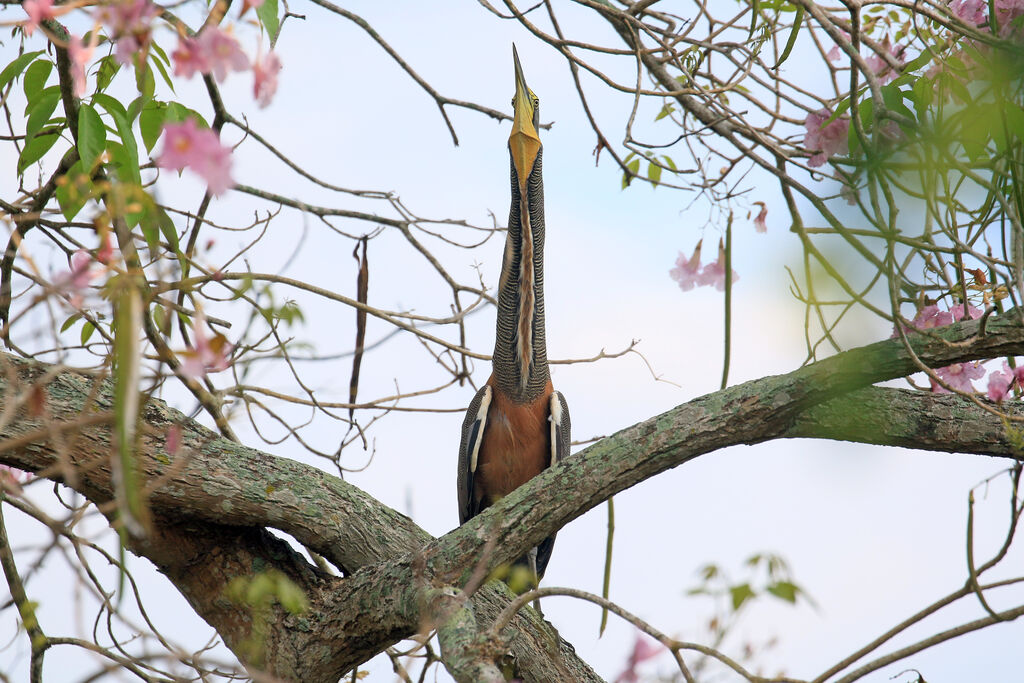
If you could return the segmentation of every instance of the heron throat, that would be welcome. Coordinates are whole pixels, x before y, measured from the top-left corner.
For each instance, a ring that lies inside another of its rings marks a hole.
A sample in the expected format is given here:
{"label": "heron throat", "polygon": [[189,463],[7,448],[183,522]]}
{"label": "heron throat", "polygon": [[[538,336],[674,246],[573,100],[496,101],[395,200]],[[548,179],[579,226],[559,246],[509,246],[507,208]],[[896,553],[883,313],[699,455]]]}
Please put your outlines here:
{"label": "heron throat", "polygon": [[512,166],[512,201],[499,289],[498,319],[494,358],[495,374],[500,388],[514,400],[525,402],[532,400],[541,394],[549,378],[544,328],[543,287],[543,253],[544,231],[543,190],[541,179],[541,156],[539,149],[528,178],[523,181],[518,176],[514,158]]}

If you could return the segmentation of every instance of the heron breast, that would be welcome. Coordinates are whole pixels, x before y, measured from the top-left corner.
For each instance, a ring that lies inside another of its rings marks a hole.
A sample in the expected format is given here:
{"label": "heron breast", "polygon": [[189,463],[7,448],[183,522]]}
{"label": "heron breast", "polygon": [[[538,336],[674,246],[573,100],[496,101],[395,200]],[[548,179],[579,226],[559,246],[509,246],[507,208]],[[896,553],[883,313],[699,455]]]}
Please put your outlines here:
{"label": "heron breast", "polygon": [[544,470],[550,462],[550,429],[548,424],[549,400],[552,389],[550,381],[539,399],[526,404],[516,404],[499,391],[495,391],[489,411],[480,451],[476,477],[476,487],[485,506],[492,504]]}

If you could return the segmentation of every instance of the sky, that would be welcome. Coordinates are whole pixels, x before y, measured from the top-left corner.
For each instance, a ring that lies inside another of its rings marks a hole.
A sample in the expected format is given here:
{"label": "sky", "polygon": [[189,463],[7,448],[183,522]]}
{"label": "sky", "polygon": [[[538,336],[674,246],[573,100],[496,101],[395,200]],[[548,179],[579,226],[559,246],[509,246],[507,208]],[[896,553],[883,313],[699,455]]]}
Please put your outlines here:
{"label": "sky", "polygon": [[[813,602],[757,601],[724,649],[734,655],[743,641],[778,643],[757,661],[765,672],[811,677],[909,615],[963,584],[967,490],[1006,466],[995,459],[806,440],[790,440],[714,452],[616,495],[616,531],[610,597],[667,634],[700,641],[713,610],[708,599],[686,595],[707,562],[740,577],[744,560],[758,551],[779,553]],[[722,375],[722,295],[709,287],[683,293],[667,275],[680,251],[689,254],[702,236],[710,255],[723,226],[708,223],[708,208],[687,195],[636,183],[627,190],[607,156],[594,166],[594,142],[562,57],[511,22],[502,22],[475,4],[353,2],[345,7],[362,15],[440,93],[506,110],[513,89],[511,45],[515,41],[528,80],[552,129],[543,132],[547,231],[545,284],[549,357],[574,358],[620,350],[639,339],[638,354],[594,364],[554,365],[552,379],[568,400],[576,440],[608,435],[717,388]],[[355,25],[337,21],[312,4],[301,5],[305,20],[289,20],[277,46],[284,65],[276,100],[266,111],[252,105],[249,77],[231,76],[222,90],[251,123],[304,168],[340,186],[394,191],[418,215],[461,218],[488,226],[491,211],[503,222],[509,199],[507,127],[474,112],[448,108],[461,143],[455,147],[432,100]],[[768,202],[768,234],[757,235],[749,218],[737,213],[731,384],[793,370],[804,360],[802,307],[790,296],[785,266],[799,266],[799,252],[773,182],[753,175],[750,199]],[[345,478],[439,536],[457,525],[455,470],[461,412],[393,415],[374,431],[372,465]],[[356,276],[351,244],[310,219],[285,211],[249,258],[253,270],[297,276],[323,287],[350,294]],[[932,683],[1006,679],[1018,663],[1019,625],[990,628],[876,672],[863,680],[883,682],[911,667]],[[445,314],[444,286],[392,234],[371,242],[370,303],[386,309]],[[614,618],[598,639],[599,610],[567,598],[545,600],[545,615],[603,677],[615,678],[633,645],[634,627]],[[544,584],[601,592],[607,508],[600,506],[561,530]],[[360,390],[364,397],[425,387],[441,376],[413,342],[397,338],[364,360]],[[298,178],[266,154],[244,144],[236,154],[236,180],[313,203],[352,206]],[[143,559],[131,564],[153,597],[155,618],[176,638],[197,648],[211,633]],[[352,337],[351,311],[291,292],[307,318],[293,333],[324,352],[348,350]],[[437,247],[457,277],[472,279],[478,267],[489,287],[496,286],[503,238],[469,254]],[[989,553],[1001,539],[1006,487],[997,481],[979,501],[976,544]],[[587,78],[599,118],[614,140],[620,137],[630,100],[605,93]],[[984,613],[977,604],[966,604],[927,621],[892,642],[897,647]],[[318,397],[345,401],[350,367],[343,359],[313,371]],[[214,220],[239,223],[273,206],[234,192],[213,207]],[[168,175],[157,185],[162,197],[196,205],[203,188],[186,174],[179,180]],[[888,327],[864,316],[843,327],[843,343],[854,345],[888,337]],[[607,41],[611,32],[585,11],[566,11],[566,28],[575,36]],[[495,314],[488,310],[470,318],[470,342],[479,351],[490,352]],[[49,659],[47,681],[78,681],[83,665],[78,654]],[[67,601],[43,599],[41,623],[65,624],[77,619]],[[17,548],[37,544],[37,528],[10,514],[12,540]],[[473,395],[468,386],[416,404],[461,409]],[[195,81],[179,86],[176,97],[205,113],[200,85]],[[36,586],[68,584],[67,567],[54,564],[40,573]],[[337,443],[341,426],[323,423],[309,434],[319,444]],[[290,442],[263,450],[324,466]],[[246,238],[221,233],[209,259],[229,252]],[[672,671],[670,657],[660,657],[642,669],[650,677]],[[393,680],[389,663],[370,663],[371,681]],[[231,320],[243,315],[226,304],[208,312]],[[389,330],[371,318],[367,339],[378,339]],[[243,442],[259,447],[255,435],[239,420]],[[373,226],[341,221],[339,227],[360,234]],[[0,644],[16,637],[10,623],[1,623]],[[282,376],[270,370],[258,378],[272,387]],[[482,383],[490,368],[477,362],[475,378]],[[349,462],[357,464],[368,456],[353,448]],[[0,56],[9,60],[14,45],[9,41]],[[24,641],[6,651],[24,654]],[[1020,551],[1007,561],[1020,566]]]}

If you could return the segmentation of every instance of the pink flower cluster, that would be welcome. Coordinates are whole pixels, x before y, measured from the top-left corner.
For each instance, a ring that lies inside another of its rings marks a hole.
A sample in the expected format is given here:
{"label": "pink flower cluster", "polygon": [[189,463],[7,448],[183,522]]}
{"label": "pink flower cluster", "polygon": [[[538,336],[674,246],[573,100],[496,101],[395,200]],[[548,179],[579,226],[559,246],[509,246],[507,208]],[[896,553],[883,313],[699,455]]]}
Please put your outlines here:
{"label": "pink flower cluster", "polygon": [[[976,319],[982,314],[978,309],[968,304],[965,312],[964,305],[958,304],[947,311],[939,309],[934,303],[921,308],[910,323],[911,328],[922,330],[939,328],[966,318]],[[934,369],[935,375],[953,390],[973,394],[976,390],[972,381],[982,379],[988,370],[979,362],[964,362]],[[1024,389],[1024,366],[1012,368],[1004,360],[1001,370],[991,372],[988,376],[986,394],[989,399],[1000,402],[1007,398],[1013,388]],[[936,382],[933,378],[929,379],[933,393],[950,393],[947,388]]]}
{"label": "pink flower cluster", "polygon": [[[867,65],[879,80],[881,84],[885,84],[895,79],[899,75],[890,65],[888,60],[878,53],[874,52],[866,60]],[[893,49],[888,34],[881,43],[881,47],[885,54],[902,66],[905,62],[903,55],[906,49],[904,45],[900,45]]]}
{"label": "pink flower cluster", "polygon": [[[866,64],[875,76],[879,78],[882,84],[888,83],[898,75],[890,66],[888,61],[877,52],[872,51],[871,55],[866,60]],[[895,60],[902,66],[905,62],[904,58],[905,46],[900,45],[893,49],[888,34],[883,40],[880,46],[883,52]],[[840,46],[836,43],[826,55],[826,59],[831,62],[835,62],[839,60],[842,53]],[[850,36],[847,32],[842,31],[843,38],[849,40]]]}
{"label": "pink flower cluster", "polygon": [[20,491],[20,483],[28,480],[32,476],[28,473],[13,467],[5,465],[0,465],[0,486],[7,485],[17,491]]}
{"label": "pink flower cluster", "polygon": [[[669,272],[670,277],[677,282],[682,291],[688,291],[697,286],[715,286],[720,292],[725,290],[725,251],[723,243],[720,239],[718,257],[717,261],[701,266],[700,257],[702,241],[698,243],[692,255],[688,258],[680,252],[675,265]],[[737,273],[732,271],[732,283],[738,281],[739,277]]]}
{"label": "pink flower cluster", "polygon": [[[946,326],[965,318],[974,319],[980,317],[981,313],[978,309],[968,304],[966,314],[962,304],[957,304],[947,311],[941,309],[935,304],[930,304],[921,308],[910,322],[912,328],[920,330],[928,330]],[[972,380],[981,379],[987,371],[979,362],[958,363],[935,369],[935,375],[949,386],[958,391],[971,393],[975,391]],[[931,390],[936,393],[950,393],[947,389],[930,377]],[[898,336],[894,330],[893,337]]]}
{"label": "pink flower cluster", "polygon": [[804,123],[806,130],[803,145],[808,150],[815,150],[819,151],[808,160],[809,167],[818,167],[823,165],[827,159],[836,154],[845,154],[849,151],[848,142],[848,135],[850,120],[845,116],[837,118],[826,124],[832,115],[826,108],[808,114]]}
{"label": "pink flower cluster", "polygon": [[140,59],[144,60],[150,44],[153,20],[160,14],[161,9],[148,0],[121,0],[101,5],[96,12],[96,19],[105,25],[110,39],[116,43],[116,58],[123,65],[132,65],[135,55],[142,53]]}
{"label": "pink flower cluster", "polygon": [[650,639],[638,630],[633,649],[628,657],[625,670],[616,678],[615,683],[637,683],[640,679],[637,669],[638,665],[647,660],[657,657],[667,651],[661,643]]}
{"label": "pink flower cluster", "polygon": [[207,26],[194,37],[181,37],[178,46],[172,55],[175,65],[175,75],[190,78],[196,73],[213,74],[218,81],[223,82],[230,71],[243,71],[249,68],[249,60],[234,37],[214,26]]}
{"label": "pink flower cluster", "polygon": [[88,287],[93,280],[102,275],[102,270],[97,268],[92,256],[87,249],[80,249],[71,256],[69,270],[57,273],[53,279],[53,286],[56,291],[64,296],[73,308],[78,309],[83,307]]}
{"label": "pink flower cluster", "polygon": [[[250,62],[234,37],[215,26],[207,26],[196,37],[183,37],[172,55],[175,65],[175,75],[191,78],[197,73],[206,74],[213,74],[218,81],[223,81],[230,71],[244,71],[250,68]],[[276,53],[272,52],[260,57],[251,66],[254,78],[254,97],[262,109],[269,105],[277,88],[278,74],[281,68],[281,63]]]}
{"label": "pink flower cluster", "polygon": [[206,333],[206,318],[201,312],[197,311],[193,325],[193,348],[179,353],[184,359],[181,364],[180,369],[183,374],[194,379],[201,379],[209,373],[223,371],[230,367],[230,361],[229,356],[233,347],[222,334],[217,334],[211,339]]}
{"label": "pink flower cluster", "polygon": [[[1019,36],[1023,30],[1020,24],[1014,25],[1015,20],[1024,14],[1024,0],[995,0],[993,4],[1000,37],[1009,38],[1015,35]],[[955,0],[948,5],[951,13],[966,24],[973,26],[982,32],[988,32],[988,0]]]}
{"label": "pink flower cluster", "polygon": [[[223,81],[230,71],[244,71],[250,69],[250,61],[230,32],[215,26],[206,26],[196,37],[182,37],[172,56],[175,64],[175,75],[190,78],[196,73],[213,74],[218,81]],[[105,25],[110,40],[116,44],[116,60],[125,65],[131,65],[136,56],[143,61],[150,46],[153,22],[161,13],[161,8],[149,0],[113,0],[100,5],[94,12],[94,20]],[[267,107],[276,92],[281,63],[276,53],[270,52],[251,65],[254,77],[253,95],[261,107]],[[90,44],[84,45],[81,37],[72,35],[67,46],[76,96],[84,96],[86,89],[86,70],[98,41],[98,35],[94,30]],[[55,8],[52,0],[24,0],[22,6],[29,18],[23,22],[25,33],[30,36],[42,22],[69,10]],[[247,0],[243,11],[261,6],[262,0]]]}
{"label": "pink flower cluster", "polygon": [[1019,366],[1011,368],[1005,360],[1002,364],[1002,370],[994,372],[990,375],[986,393],[989,399],[1000,402],[1009,396],[1012,388],[1015,386],[1019,389],[1024,389],[1024,366]]}
{"label": "pink flower cluster", "polygon": [[232,187],[234,182],[231,176],[231,148],[221,144],[218,135],[212,130],[199,127],[193,118],[188,118],[184,122],[164,124],[164,144],[162,152],[156,162],[158,167],[180,171],[187,167],[205,180],[211,193],[215,195],[222,194]]}
{"label": "pink flower cluster", "polygon": [[29,18],[23,25],[26,36],[31,36],[42,21],[55,18],[57,14],[53,6],[53,0],[24,0],[22,6]]}

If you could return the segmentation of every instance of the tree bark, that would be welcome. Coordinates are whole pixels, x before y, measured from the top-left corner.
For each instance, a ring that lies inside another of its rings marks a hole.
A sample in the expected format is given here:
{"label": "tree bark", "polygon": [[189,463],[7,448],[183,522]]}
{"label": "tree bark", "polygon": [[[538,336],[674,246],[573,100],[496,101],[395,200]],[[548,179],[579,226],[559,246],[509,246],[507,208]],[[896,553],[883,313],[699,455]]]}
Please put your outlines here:
{"label": "tree bark", "polygon": [[[138,456],[156,526],[151,536],[130,548],[155,563],[242,659],[254,663],[246,647],[255,630],[248,609],[222,600],[225,587],[235,577],[252,575],[255,567],[276,567],[304,589],[313,608],[305,615],[289,615],[279,608],[271,615],[261,664],[282,679],[329,682],[393,643],[431,626],[442,629],[443,655],[456,672],[492,671],[494,653],[507,651],[507,643],[467,639],[463,630],[473,623],[482,633],[511,597],[503,583],[489,582],[466,602],[459,593],[472,574],[510,561],[551,533],[619,491],[701,455],[729,446],[789,437],[828,438],[1020,459],[1019,437],[998,411],[1020,420],[1024,415],[1018,403],[975,403],[963,397],[869,387],[874,383],[904,376],[918,369],[914,356],[931,366],[1024,353],[1024,330],[1014,314],[989,319],[984,333],[975,320],[944,328],[941,335],[912,335],[913,354],[896,339],[858,348],[781,376],[767,377],[703,396],[606,438],[541,475],[461,527],[436,540],[408,519],[351,485],[317,469],[229,442],[155,399],[147,403]],[[0,462],[70,485],[112,516],[110,466],[111,384],[98,375],[3,355],[0,364]],[[534,612],[525,609],[509,629],[520,673],[526,680],[600,680]],[[332,561],[348,574],[345,578],[324,575],[265,529],[278,528]],[[175,423],[182,428],[182,447],[172,454],[166,451],[166,432]]]}

